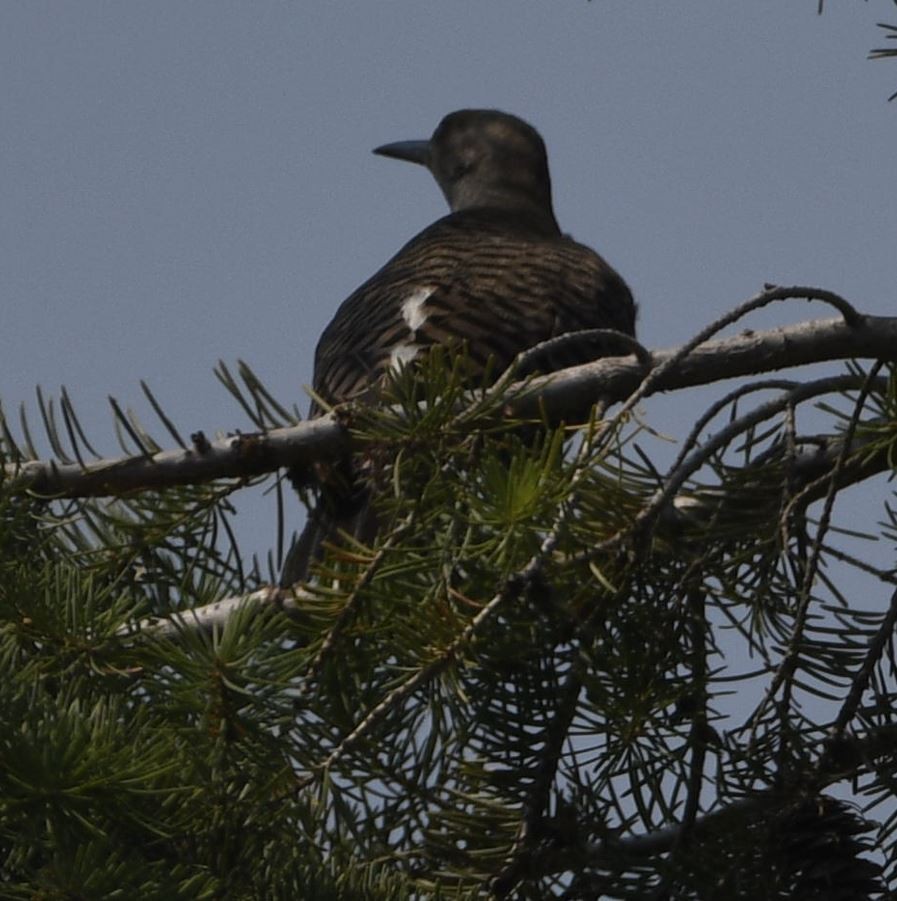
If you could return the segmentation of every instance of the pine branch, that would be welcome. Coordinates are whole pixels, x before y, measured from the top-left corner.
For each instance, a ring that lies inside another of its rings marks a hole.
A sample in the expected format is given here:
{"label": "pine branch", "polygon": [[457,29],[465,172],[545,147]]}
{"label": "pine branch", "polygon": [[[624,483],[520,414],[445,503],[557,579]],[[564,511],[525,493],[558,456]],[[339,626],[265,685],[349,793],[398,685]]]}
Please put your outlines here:
{"label": "pine branch", "polygon": [[[875,448],[875,434],[852,435],[848,444],[842,436],[816,436],[803,440],[808,450],[801,451],[790,461],[789,478],[794,497],[800,497],[804,505],[823,497],[833,485],[839,491],[889,469],[892,465],[887,449]],[[300,586],[284,589],[272,586],[249,594],[224,598],[211,605],[191,610],[188,615],[179,614],[172,619],[152,618],[121,630],[122,635],[144,632],[159,636],[168,636],[186,628],[209,632],[222,626],[234,611],[244,605],[262,607],[274,603],[288,612],[296,609],[307,595]],[[674,491],[659,492],[638,518],[636,525],[657,516],[669,528],[674,530],[686,526],[694,528],[708,522],[730,503],[725,494],[714,488],[703,492],[691,490],[678,494]],[[825,389],[853,384],[851,377],[837,377],[833,380],[825,380]],[[570,555],[568,563],[578,562],[583,557],[593,557],[596,549],[590,548],[581,555]],[[686,476],[679,478],[681,466],[674,465],[676,489],[681,488]],[[815,390],[799,385],[808,396],[822,390],[818,382]],[[731,505],[740,504],[740,491],[731,500]],[[700,463],[707,459],[702,448]],[[620,534],[611,539],[619,543]],[[669,476],[664,484],[672,484]],[[856,565],[863,561],[850,561]]]}
{"label": "pine branch", "polygon": [[263,433],[239,434],[211,442],[201,433],[192,435],[193,447],[186,450],[163,451],[150,456],[144,455],[104,459],[81,465],[32,460],[5,464],[3,471],[9,489],[16,493],[29,493],[49,498],[73,498],[117,496],[137,491],[155,490],[228,478],[246,478],[274,471],[284,466],[307,465],[345,453],[349,446],[346,432],[333,416],[325,416],[291,428],[278,429]]}
{"label": "pine branch", "polygon": [[[861,394],[850,420],[840,452],[833,463],[831,479],[815,480],[812,484],[826,483],[824,508],[810,554],[810,558],[806,563],[798,595],[799,604],[794,628],[789,647],[769,686],[763,702],[759,704],[752,719],[754,723],[759,722],[767,704],[771,703],[779,689],[783,689],[781,708],[787,710],[792,704],[793,678],[800,659],[800,649],[804,639],[804,632],[813,597],[812,588],[821,562],[822,544],[831,520],[831,514],[837,492],[837,477],[846,464],[852,439],[856,431],[866,396],[879,367],[877,363],[865,381]],[[780,518],[784,523],[788,521],[793,501],[787,505]]]}
{"label": "pine branch", "polygon": [[[726,379],[837,359],[897,360],[897,317],[859,317],[856,325],[841,319],[817,320],[760,332],[747,331],[735,337],[704,342],[683,354],[682,348],[652,352],[653,366],[646,378],[644,365],[634,356],[599,360],[509,387],[506,397],[506,413],[515,418],[545,418],[554,423],[583,421],[597,400],[623,400],[686,388]],[[82,464],[24,459],[3,466],[7,487],[18,493],[28,492],[47,497],[96,497],[196,483],[223,478],[247,478],[285,467],[302,468],[347,452],[350,448],[351,408],[338,418],[334,413],[293,427],[248,434],[239,434],[211,442],[200,433],[193,436],[193,447],[96,461]],[[760,297],[777,296],[787,289],[776,289]]]}
{"label": "pine branch", "polygon": [[[827,786],[854,776],[884,798],[893,772],[895,727],[876,725],[891,716],[893,668],[889,668],[897,597],[888,612],[868,613],[845,601],[832,612],[818,592],[820,621],[807,616],[808,571],[841,600],[824,567],[827,512],[812,544],[803,532],[805,505],[893,465],[895,380],[861,372],[815,380],[757,379],[709,406],[666,474],[636,455],[637,420],[622,422],[638,397],[817,355],[895,359],[897,319],[866,320],[841,303],[843,318],[714,341],[715,330],[794,289],[771,289],[674,350],[603,361],[546,377],[469,394],[435,365],[388,384],[384,404],[287,429],[272,399],[255,405],[257,434],[210,443],[198,434],[179,453],[197,473],[210,462],[235,478],[294,463],[297,453],[306,464],[360,447],[382,464],[384,527],[375,548],[348,546],[328,556],[311,591],[266,588],[236,597],[259,579],[221,578],[217,552],[218,509],[240,483],[134,496],[108,504],[7,498],[12,526],[0,562],[5,573],[7,691],[26,713],[36,697],[65,707],[68,691],[121,694],[128,704],[116,728],[140,705],[162,763],[197,764],[172,785],[138,782],[150,811],[159,792],[166,823],[178,795],[198,814],[189,829],[215,847],[225,828],[229,854],[318,853],[338,870],[373,859],[424,895],[446,887],[499,894],[644,897],[636,889],[660,886],[672,898],[686,885],[755,878],[769,859],[778,881],[815,879],[830,856],[844,885],[861,884],[864,825],[820,794]],[[837,686],[839,705],[820,725],[795,710],[768,725],[754,746],[721,723],[717,700],[759,674],[768,682],[789,648],[811,676]],[[96,464],[67,399],[40,406],[46,427],[59,435],[53,451],[72,460],[48,470],[74,492],[95,465],[95,486],[115,494],[116,463]],[[131,490],[178,461],[164,455],[129,412],[120,412]],[[568,441],[566,428],[524,442],[501,416],[563,419],[575,405],[590,422]],[[844,399],[852,411],[831,410],[837,435],[799,436],[794,412],[826,395]],[[716,627],[729,621],[764,653],[759,672],[744,674],[737,654],[723,661]],[[41,715],[20,761],[45,760],[52,778],[55,757],[30,750],[71,745],[65,733],[44,742]],[[77,579],[62,601],[43,584],[58,571]],[[59,522],[86,530],[84,541],[55,540]],[[623,412],[606,419],[593,411],[607,399],[624,400]],[[94,541],[91,517],[109,506],[109,528]],[[778,779],[783,735],[789,743],[789,780]],[[38,772],[32,802],[40,813],[47,779]],[[21,461],[10,473],[21,495],[29,463]],[[862,563],[867,571],[893,587],[895,575]],[[772,623],[768,640],[752,626],[754,616]],[[268,609],[299,613],[295,629]],[[92,811],[74,795],[60,810]],[[16,448],[0,420],[7,461]],[[612,553],[601,553],[608,536],[621,536]],[[181,835],[165,853],[183,858]],[[642,521],[653,530],[639,542]]]}
{"label": "pine branch", "polygon": [[[736,823],[768,816],[771,811],[781,808],[789,800],[776,791],[763,791],[751,796],[732,801],[698,818],[691,825],[680,823],[669,825],[649,833],[623,838],[612,837],[586,846],[582,857],[578,859],[578,866],[598,869],[618,865],[621,859],[630,861],[655,858],[669,853],[682,841],[683,833],[687,830],[696,842],[708,837],[727,834]],[[868,742],[855,742],[858,746],[867,744],[875,748],[894,739],[894,727],[888,727],[886,734],[870,736]],[[830,772],[822,782],[829,784],[845,778],[843,772]],[[790,796],[794,799],[815,797],[812,793],[796,791]],[[568,868],[571,861],[559,859],[557,863],[560,870]]]}
{"label": "pine branch", "polygon": [[864,693],[868,689],[875,667],[879,665],[888,643],[892,640],[897,622],[897,590],[892,594],[888,611],[868,648],[865,660],[854,676],[848,693],[832,727],[832,741],[839,741],[843,739],[846,729],[855,717]]}
{"label": "pine branch", "polygon": [[[764,791],[751,796],[732,801],[696,819],[693,824],[683,823],[672,824],[649,833],[623,838],[610,837],[604,841],[592,844],[586,848],[587,866],[598,868],[622,857],[627,859],[651,858],[668,853],[681,841],[683,831],[688,830],[697,838],[725,831],[729,823],[748,817],[757,817],[782,803],[781,795],[772,791]],[[833,738],[833,744],[823,756],[807,782],[806,792],[808,797],[839,781],[852,778],[872,757],[893,756],[897,731],[897,726],[886,725],[875,729],[870,729],[864,735],[848,738],[841,735]],[[891,628],[894,623],[889,614]]]}
{"label": "pine branch", "polygon": [[149,617],[123,627],[116,633],[119,638],[126,639],[132,636],[150,636],[160,639],[172,639],[180,633],[194,630],[207,633],[220,632],[231,617],[239,610],[256,607],[260,609],[273,605],[289,613],[296,609],[298,603],[305,595],[298,590],[286,591],[273,587],[266,587],[247,594],[224,598],[214,603],[175,614],[170,617]]}
{"label": "pine branch", "polygon": [[556,779],[564,744],[570,740],[569,731],[577,712],[577,702],[583,686],[579,668],[573,660],[561,692],[553,718],[546,731],[544,746],[539,755],[539,760],[523,818],[506,866],[492,881],[490,887],[494,897],[505,898],[526,875],[539,841],[544,838],[547,831],[548,808],[552,789]]}

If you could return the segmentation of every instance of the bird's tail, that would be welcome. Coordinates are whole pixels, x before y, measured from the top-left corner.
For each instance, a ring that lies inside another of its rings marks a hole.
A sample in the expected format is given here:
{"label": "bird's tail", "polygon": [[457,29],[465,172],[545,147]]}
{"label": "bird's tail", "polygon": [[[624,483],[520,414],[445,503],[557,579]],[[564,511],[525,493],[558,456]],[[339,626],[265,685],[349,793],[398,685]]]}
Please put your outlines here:
{"label": "bird's tail", "polygon": [[342,498],[336,503],[323,496],[309,511],[308,519],[301,533],[288,552],[280,577],[280,587],[288,588],[312,578],[314,566],[321,561],[327,547],[346,543],[349,538],[366,545],[372,543],[378,531],[378,520],[371,501],[370,492],[366,489],[358,489],[350,499]]}

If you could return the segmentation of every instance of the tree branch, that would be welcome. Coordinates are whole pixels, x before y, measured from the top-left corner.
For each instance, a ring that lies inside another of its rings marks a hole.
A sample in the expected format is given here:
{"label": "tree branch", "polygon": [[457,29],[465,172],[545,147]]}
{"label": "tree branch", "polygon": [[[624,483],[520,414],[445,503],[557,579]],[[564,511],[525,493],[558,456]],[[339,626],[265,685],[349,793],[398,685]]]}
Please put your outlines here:
{"label": "tree branch", "polygon": [[118,496],[136,491],[155,490],[210,481],[221,478],[245,478],[264,474],[288,466],[311,466],[314,462],[346,453],[350,447],[348,435],[332,414],[290,428],[276,429],[264,433],[238,434],[210,442],[200,433],[193,436],[193,448],[163,451],[150,456],[142,455],[102,459],[82,465],[35,460],[4,464],[3,475],[9,488],[18,493],[28,492],[50,498],[66,498]]}
{"label": "tree branch", "polygon": [[130,638],[150,636],[161,639],[174,639],[180,632],[197,631],[211,633],[216,630],[222,630],[235,611],[242,606],[259,607],[274,605],[288,612],[297,610],[301,601],[310,596],[298,588],[286,590],[271,586],[247,594],[224,598],[214,603],[175,613],[167,617],[149,617],[127,624],[116,631],[116,637],[126,641]]}
{"label": "tree branch", "polygon": [[[191,484],[222,478],[247,478],[285,467],[302,468],[347,452],[352,445],[345,423],[350,421],[351,407],[341,419],[332,414],[288,428],[250,434],[239,434],[210,442],[200,433],[194,436],[192,448],[98,460],[83,464],[23,459],[3,466],[3,476],[12,491],[61,498],[105,496]],[[726,379],[826,361],[851,358],[897,361],[897,317],[861,317],[852,326],[842,318],[812,321],[760,332],[746,331],[734,337],[703,342],[663,371],[681,352],[681,348],[653,352],[653,366],[645,395],[691,387]],[[629,397],[645,379],[645,365],[634,356],[600,360],[547,375],[508,389],[506,410],[517,418],[547,418],[554,422],[584,421],[597,399],[620,401]],[[7,444],[13,445],[3,424]]]}
{"label": "tree branch", "polygon": [[[762,791],[750,796],[740,798],[698,817],[691,826],[681,823],[675,823],[648,833],[624,837],[611,836],[599,842],[594,842],[581,849],[572,849],[573,861],[565,853],[552,860],[551,872],[561,872],[572,865],[578,870],[619,865],[620,858],[634,860],[651,858],[668,853],[676,846],[686,828],[695,841],[700,841],[701,837],[725,832],[733,821],[742,821],[746,818],[757,817],[766,809],[780,808],[785,799],[779,791]],[[798,786],[790,795],[794,799],[804,792],[808,798],[835,783],[854,777],[871,759],[886,756],[893,757],[897,727],[886,725],[869,731],[862,736],[841,739],[837,755],[824,754],[814,774],[813,786]],[[853,766],[845,766],[844,762],[848,757]]]}

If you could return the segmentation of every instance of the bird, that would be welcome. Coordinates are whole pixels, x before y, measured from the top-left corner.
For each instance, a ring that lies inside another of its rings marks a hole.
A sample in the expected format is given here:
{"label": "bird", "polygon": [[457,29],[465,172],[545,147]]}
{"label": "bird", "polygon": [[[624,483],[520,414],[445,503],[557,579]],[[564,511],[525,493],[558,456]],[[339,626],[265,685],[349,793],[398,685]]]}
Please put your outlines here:
{"label": "bird", "polygon": [[[500,375],[522,353],[558,335],[605,328],[635,337],[636,306],[626,282],[597,252],[562,233],[555,218],[546,148],[538,130],[517,116],[491,109],[462,109],[444,116],[429,139],[394,142],[375,148],[374,154],[424,166],[433,175],[451,211],[414,237],[341,304],[321,336],[315,351],[310,418],[347,401],[373,402],[386,374],[421,357],[433,345],[465,347],[472,375]],[[364,488],[346,489],[345,484],[311,510],[305,529],[288,555],[280,581],[284,587],[306,580],[325,543],[337,540],[340,531],[353,532],[356,538],[371,539],[376,527],[361,512],[370,506]],[[543,362],[544,370],[584,360]],[[294,484],[308,477],[293,473]]]}

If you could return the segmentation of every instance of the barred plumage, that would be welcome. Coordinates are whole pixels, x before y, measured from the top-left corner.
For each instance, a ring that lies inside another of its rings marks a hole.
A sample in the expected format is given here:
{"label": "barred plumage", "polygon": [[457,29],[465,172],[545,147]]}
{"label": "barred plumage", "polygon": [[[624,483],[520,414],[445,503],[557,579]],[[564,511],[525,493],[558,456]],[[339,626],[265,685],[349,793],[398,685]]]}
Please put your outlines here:
{"label": "barred plumage", "polygon": [[[585,329],[612,329],[634,336],[635,305],[626,283],[598,254],[561,233],[554,217],[546,153],[542,139],[532,127],[514,116],[492,110],[463,110],[447,115],[429,141],[402,142],[378,148],[375,153],[427,165],[442,189],[452,211],[412,239],[387,264],[344,301],[323,334],[316,349],[313,388],[327,405],[370,396],[389,367],[414,359],[430,345],[463,344],[476,367],[498,375],[524,350],[558,335]],[[310,564],[336,526],[349,527],[358,510],[324,523],[312,512],[310,523],[285,568],[283,580],[286,585],[307,577]],[[553,367],[580,361],[551,360]],[[313,402],[310,416],[321,412]],[[346,511],[359,503],[346,501]]]}
{"label": "barred plumage", "polygon": [[[483,367],[491,356],[496,374],[504,370],[521,351],[557,335],[583,329],[610,328],[630,334],[634,332],[634,306],[624,282],[596,253],[536,221],[512,212],[489,209],[471,209],[454,213],[436,222],[406,245],[388,264],[346,300],[320,339],[315,360],[314,390],[329,403],[339,403],[370,391],[391,363],[396,346],[412,344],[421,349],[430,345],[466,341],[471,360]],[[405,303],[427,291],[417,311],[417,328],[412,329],[402,311]]]}

